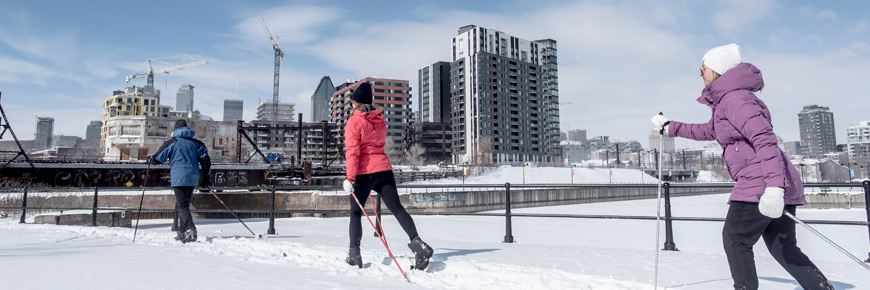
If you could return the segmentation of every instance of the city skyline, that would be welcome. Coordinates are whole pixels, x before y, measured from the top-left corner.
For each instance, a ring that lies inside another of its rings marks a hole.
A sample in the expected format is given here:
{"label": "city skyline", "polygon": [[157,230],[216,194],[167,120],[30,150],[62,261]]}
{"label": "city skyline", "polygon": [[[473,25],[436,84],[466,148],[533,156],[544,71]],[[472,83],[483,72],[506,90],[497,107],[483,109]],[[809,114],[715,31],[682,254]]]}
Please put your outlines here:
{"label": "city skyline", "polygon": [[[155,88],[162,91],[161,105],[175,105],[174,92],[182,83],[197,86],[196,109],[215,119],[221,119],[224,99],[245,100],[245,116],[254,116],[255,105],[271,97],[273,55],[271,45],[255,14],[260,11],[275,35],[280,35],[286,56],[282,64],[280,97],[282,102],[295,103],[297,112],[310,112],[310,98],[322,76],[330,76],[336,83],[371,76],[416,80],[417,69],[433,61],[451,59],[449,41],[460,27],[473,24],[536,39],[550,38],[559,40],[561,130],[586,129],[590,137],[605,135],[617,140],[645,140],[650,128],[649,117],[661,110],[672,120],[706,123],[711,112],[694,101],[703,86],[696,70],[705,51],[714,46],[735,42],[743,47],[745,61],[759,65],[768,86],[758,95],[770,108],[776,133],[786,141],[800,140],[797,115],[804,105],[829,106],[835,117],[837,140],[846,140],[846,129],[870,118],[862,109],[870,106],[870,99],[863,96],[862,73],[870,63],[870,31],[870,20],[859,12],[868,10],[870,3],[851,1],[830,3],[766,1],[728,1],[709,3],[615,1],[606,3],[579,1],[506,1],[415,3],[373,3],[293,1],[280,4],[267,3],[195,2],[159,2],[146,6],[124,3],[78,5],[74,3],[45,4],[17,2],[0,4],[0,89],[10,122],[20,138],[27,139],[34,135],[36,117],[56,117],[55,134],[84,136],[89,121],[99,120],[102,100],[129,85],[144,86],[144,80],[122,81],[145,61],[184,54],[211,61],[206,65],[155,77]],[[121,25],[106,25],[107,15],[127,15],[131,13],[156,16],[169,21],[146,21]],[[705,143],[677,139],[677,148],[700,147]],[[412,88],[413,101],[418,101],[418,88]]]}

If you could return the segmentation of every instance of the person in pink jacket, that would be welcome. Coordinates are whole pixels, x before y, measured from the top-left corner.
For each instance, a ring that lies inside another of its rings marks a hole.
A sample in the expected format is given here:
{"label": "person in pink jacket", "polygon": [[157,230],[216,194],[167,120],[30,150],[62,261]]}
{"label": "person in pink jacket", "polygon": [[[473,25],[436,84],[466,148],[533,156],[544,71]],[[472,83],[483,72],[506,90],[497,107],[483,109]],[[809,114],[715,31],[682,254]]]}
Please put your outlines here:
{"label": "person in pink jacket", "polygon": [[[430,257],[434,254],[434,250],[419,237],[414,221],[401,204],[396,187],[395,177],[388,157],[385,153],[384,147],[386,142],[387,128],[383,116],[379,110],[374,108],[372,104],[372,89],[370,83],[363,83],[356,88],[352,94],[351,101],[354,109],[345,127],[345,155],[347,179],[343,183],[344,190],[358,198],[360,203],[364,206],[372,190],[376,191],[384,200],[385,204],[399,222],[411,241],[408,245],[415,255],[415,269],[424,270],[428,265]],[[350,248],[346,262],[353,266],[363,267],[360,252],[360,243],[362,235],[361,218],[363,213],[352,196],[350,196]]]}
{"label": "person in pink jacket", "polygon": [[768,107],[753,93],[761,90],[764,84],[760,70],[750,63],[742,63],[741,48],[734,43],[710,49],[703,57],[700,73],[705,85],[698,102],[711,108],[713,117],[705,124],[693,124],[671,121],[662,115],[656,115],[651,119],[656,128],[664,129],[670,137],[681,137],[701,141],[717,141],[723,149],[723,159],[731,177],[736,183],[729,198],[729,207],[722,232],[724,247],[735,289],[758,289],[758,279],[753,256],[753,245],[761,238],[776,261],[805,289],[834,289],[829,281],[796,245],[795,222],[782,215],[784,209],[794,215],[797,206],[806,204],[802,184],[797,170],[777,144]]}

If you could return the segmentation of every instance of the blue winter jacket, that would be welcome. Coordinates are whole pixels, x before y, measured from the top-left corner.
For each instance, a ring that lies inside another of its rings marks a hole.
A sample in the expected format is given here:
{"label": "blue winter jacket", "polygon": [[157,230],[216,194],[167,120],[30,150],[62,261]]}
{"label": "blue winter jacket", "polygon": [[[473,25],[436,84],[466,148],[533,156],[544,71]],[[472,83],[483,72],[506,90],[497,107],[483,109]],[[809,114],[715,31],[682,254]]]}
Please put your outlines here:
{"label": "blue winter jacket", "polygon": [[[179,127],[173,133],[173,138],[169,139],[158,149],[153,158],[148,159],[151,164],[161,164],[169,160],[170,167],[171,183],[171,187],[188,186],[198,186],[202,177],[206,182],[210,172],[211,161],[205,145],[200,141],[193,138],[195,133],[190,127]],[[200,171],[200,163],[203,167]]]}

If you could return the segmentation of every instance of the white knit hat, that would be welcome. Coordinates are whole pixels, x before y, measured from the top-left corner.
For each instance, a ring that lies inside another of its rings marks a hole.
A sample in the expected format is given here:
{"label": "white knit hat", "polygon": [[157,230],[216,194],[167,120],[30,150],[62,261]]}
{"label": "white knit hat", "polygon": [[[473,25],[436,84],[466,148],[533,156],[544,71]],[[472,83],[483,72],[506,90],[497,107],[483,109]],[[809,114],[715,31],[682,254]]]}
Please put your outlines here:
{"label": "white knit hat", "polygon": [[715,47],[706,52],[702,59],[702,63],[720,75],[721,75],[741,63],[742,63],[741,50],[740,46],[732,42],[731,44]]}

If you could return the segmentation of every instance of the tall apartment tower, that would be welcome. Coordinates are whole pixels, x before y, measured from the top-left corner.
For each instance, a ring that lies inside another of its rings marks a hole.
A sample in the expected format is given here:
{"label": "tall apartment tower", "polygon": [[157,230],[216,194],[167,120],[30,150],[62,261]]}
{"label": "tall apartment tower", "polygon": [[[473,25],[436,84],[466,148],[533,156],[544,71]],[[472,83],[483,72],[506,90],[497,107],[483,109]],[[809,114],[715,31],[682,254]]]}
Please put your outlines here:
{"label": "tall apartment tower", "polygon": [[802,154],[807,157],[814,158],[820,158],[826,153],[835,152],[837,144],[836,142],[834,118],[828,107],[815,105],[803,106],[803,110],[798,115],[799,121],[801,148]]}
{"label": "tall apartment tower", "polygon": [[226,99],[224,100],[223,115],[223,122],[236,122],[243,119],[243,100],[239,100]]}
{"label": "tall apartment tower", "polygon": [[323,76],[311,98],[311,122],[318,122],[330,119],[330,102],[332,97],[335,92],[335,88],[329,76]]}
{"label": "tall apartment tower", "polygon": [[273,117],[274,113],[273,110],[276,105],[273,100],[265,100],[256,107],[256,120],[261,121],[294,121],[294,110],[295,104],[290,103],[277,102],[278,110],[277,120]]}
{"label": "tall apartment tower", "polygon": [[529,41],[512,36],[502,32],[472,25],[459,28],[458,35],[452,39],[453,59],[451,66],[451,120],[453,136],[453,162],[460,163],[480,158],[499,163],[530,162],[557,162],[561,160],[557,66],[556,41],[551,39]]}
{"label": "tall apartment tower", "polygon": [[183,112],[189,112],[193,111],[194,97],[194,86],[187,84],[185,84],[177,91],[176,106],[175,110]]}
{"label": "tall apartment tower", "polygon": [[50,148],[52,144],[53,128],[54,122],[54,118],[48,117],[37,117],[36,130],[34,144],[34,150],[41,150]]}
{"label": "tall apartment tower", "polygon": [[360,85],[367,82],[372,86],[373,94],[373,104],[377,107],[383,107],[383,113],[387,128],[387,139],[393,142],[387,145],[397,149],[401,146],[403,133],[408,126],[411,116],[411,90],[408,80],[388,79],[368,77],[361,80],[342,84],[337,87],[330,103],[331,113],[330,123],[337,123],[338,135],[343,145],[343,131],[346,123],[352,112],[350,97],[355,89]]}
{"label": "tall apartment tower", "polygon": [[852,162],[861,161],[870,161],[870,121],[862,121],[856,126],[852,126],[848,127],[847,134],[848,153]]}
{"label": "tall apartment tower", "polygon": [[450,99],[451,95],[450,82],[450,62],[440,61],[424,67],[418,70],[419,107],[420,117],[420,122],[435,123],[450,123]]}

